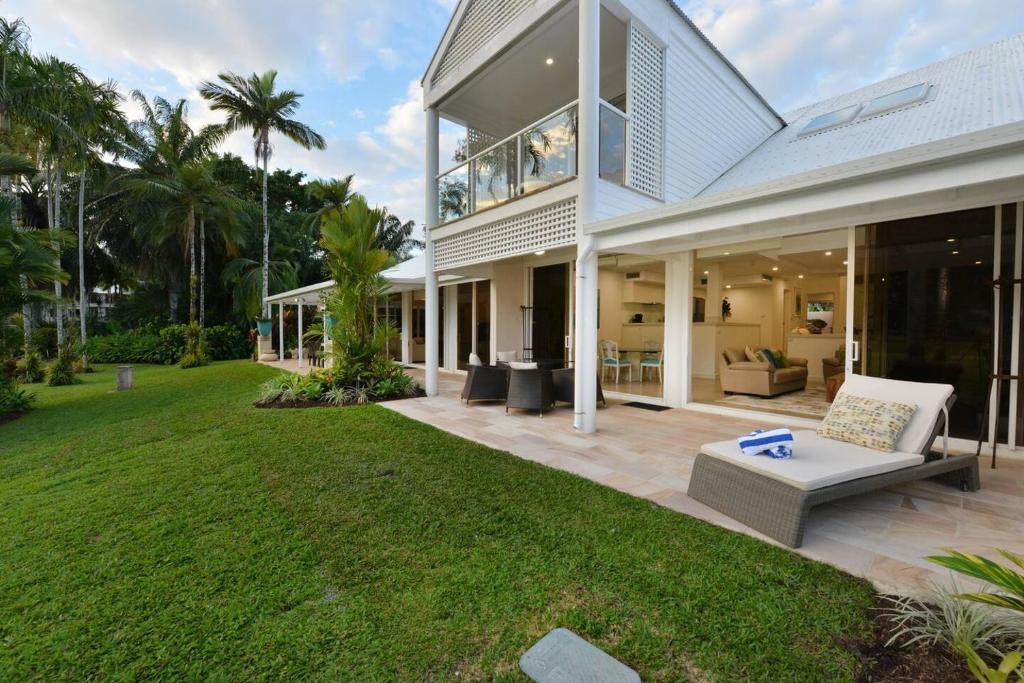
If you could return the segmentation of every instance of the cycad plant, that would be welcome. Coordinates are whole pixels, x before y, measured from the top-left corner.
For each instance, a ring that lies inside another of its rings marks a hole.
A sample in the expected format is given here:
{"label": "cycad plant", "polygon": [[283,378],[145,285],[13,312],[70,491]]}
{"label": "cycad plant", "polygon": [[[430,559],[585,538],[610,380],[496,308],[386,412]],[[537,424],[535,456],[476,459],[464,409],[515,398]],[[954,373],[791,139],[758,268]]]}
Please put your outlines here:
{"label": "cycad plant", "polygon": [[[1024,572],[1015,570],[1012,566],[1006,566],[977,555],[949,550],[946,555],[927,557],[928,560],[959,573],[987,583],[995,587],[998,592],[982,592],[962,593],[957,596],[964,600],[987,605],[1010,614],[1015,613],[1024,614]],[[963,644],[957,647],[965,658],[972,673],[981,683],[1007,683],[1013,680],[1024,681],[1022,666],[1024,643],[1019,643],[1017,650],[1006,653],[1001,662],[993,669],[971,645]],[[1006,550],[999,550],[1000,554],[1019,569],[1024,571],[1024,558]]]}
{"label": "cycad plant", "polygon": [[351,199],[344,211],[326,216],[321,225],[321,244],[326,254],[325,261],[337,285],[326,300],[326,307],[332,320],[330,335],[333,340],[333,352],[336,363],[343,363],[355,381],[359,382],[374,360],[381,358],[393,331],[387,324],[378,322],[376,318],[376,301],[384,294],[386,282],[380,273],[391,263],[391,253],[377,247],[378,231],[383,215],[382,211],[369,208],[364,198],[357,195]]}

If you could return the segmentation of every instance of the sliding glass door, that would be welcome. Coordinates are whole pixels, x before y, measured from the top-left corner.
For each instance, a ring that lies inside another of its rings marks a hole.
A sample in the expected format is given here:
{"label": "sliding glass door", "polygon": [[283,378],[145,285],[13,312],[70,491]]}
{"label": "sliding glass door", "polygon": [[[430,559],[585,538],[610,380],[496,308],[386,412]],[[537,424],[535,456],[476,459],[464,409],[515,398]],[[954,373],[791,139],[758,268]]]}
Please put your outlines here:
{"label": "sliding glass door", "polygon": [[[892,379],[953,384],[958,398],[951,412],[950,435],[970,439],[977,438],[989,396],[989,378],[995,367],[1009,372],[1014,336],[1012,332],[1012,284],[1002,298],[1002,307],[995,307],[992,282],[1001,274],[1012,274],[1020,261],[1018,241],[1004,207],[978,209],[914,218],[851,228],[849,241],[853,256],[847,273],[853,284],[847,318],[847,371]],[[1007,387],[998,424],[1001,441],[1009,436],[1008,414],[1016,414],[1016,399],[1011,399]],[[1002,339],[1000,359],[995,360],[996,338]]]}

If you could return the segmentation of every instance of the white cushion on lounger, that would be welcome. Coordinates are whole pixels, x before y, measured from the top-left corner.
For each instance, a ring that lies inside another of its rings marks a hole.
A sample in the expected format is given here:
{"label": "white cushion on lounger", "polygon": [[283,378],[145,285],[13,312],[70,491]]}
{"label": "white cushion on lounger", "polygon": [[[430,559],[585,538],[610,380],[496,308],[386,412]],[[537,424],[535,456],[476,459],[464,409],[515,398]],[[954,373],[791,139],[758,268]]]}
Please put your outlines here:
{"label": "white cushion on lounger", "polygon": [[896,451],[889,453],[821,437],[812,431],[795,431],[794,435],[793,458],[786,460],[778,460],[765,456],[747,456],[742,453],[735,439],[708,444],[701,447],[703,453],[792,486],[801,490],[809,491],[861,478],[890,472],[923,463],[923,455]]}
{"label": "white cushion on lounger", "polygon": [[896,441],[896,450],[908,453],[919,453],[932,444],[929,442],[937,417],[954,390],[952,385],[903,381],[848,374],[838,394],[851,394],[875,399],[917,405],[917,410]]}

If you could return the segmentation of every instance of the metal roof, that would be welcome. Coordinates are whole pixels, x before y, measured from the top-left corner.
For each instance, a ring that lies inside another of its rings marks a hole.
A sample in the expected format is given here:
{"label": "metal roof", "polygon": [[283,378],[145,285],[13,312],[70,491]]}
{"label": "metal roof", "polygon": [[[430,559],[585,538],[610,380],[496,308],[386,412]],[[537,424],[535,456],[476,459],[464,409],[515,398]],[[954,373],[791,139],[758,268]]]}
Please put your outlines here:
{"label": "metal roof", "polygon": [[[388,283],[387,292],[391,293],[423,289],[425,285],[425,277],[426,261],[425,254],[420,253],[380,273]],[[264,303],[277,303],[296,304],[300,302],[306,305],[317,305],[321,303],[322,296],[336,285],[332,279],[322,282],[271,295],[264,299]],[[470,278],[455,274],[440,274],[437,282],[441,286],[474,281],[478,278]]]}
{"label": "metal roof", "polygon": [[[756,186],[761,187],[783,179],[951,138],[1024,121],[1024,33],[1013,37],[799,109],[784,116],[787,124],[700,193],[699,198]],[[873,99],[924,82],[932,85],[927,97],[922,101],[871,116],[858,115],[851,122],[807,135],[798,135],[811,120],[820,115],[854,105],[865,105]]]}

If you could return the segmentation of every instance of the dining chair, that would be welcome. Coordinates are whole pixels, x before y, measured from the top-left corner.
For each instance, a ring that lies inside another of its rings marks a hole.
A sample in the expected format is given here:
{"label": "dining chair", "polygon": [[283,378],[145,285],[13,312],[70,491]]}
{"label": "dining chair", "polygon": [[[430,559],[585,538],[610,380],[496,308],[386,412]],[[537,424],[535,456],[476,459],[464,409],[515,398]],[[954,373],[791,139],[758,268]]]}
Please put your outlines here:
{"label": "dining chair", "polygon": [[644,357],[640,360],[640,379],[641,383],[644,381],[645,371],[649,369],[652,374],[656,369],[659,383],[663,383],[663,350],[657,342],[649,341],[645,343]]}
{"label": "dining chair", "polygon": [[605,339],[599,343],[599,348],[601,357],[602,375],[602,380],[609,369],[614,368],[615,372],[615,383],[619,384],[620,371],[622,367],[626,367],[628,371],[628,381],[632,382],[632,365],[628,360],[624,360],[619,357],[619,351],[617,342]]}

